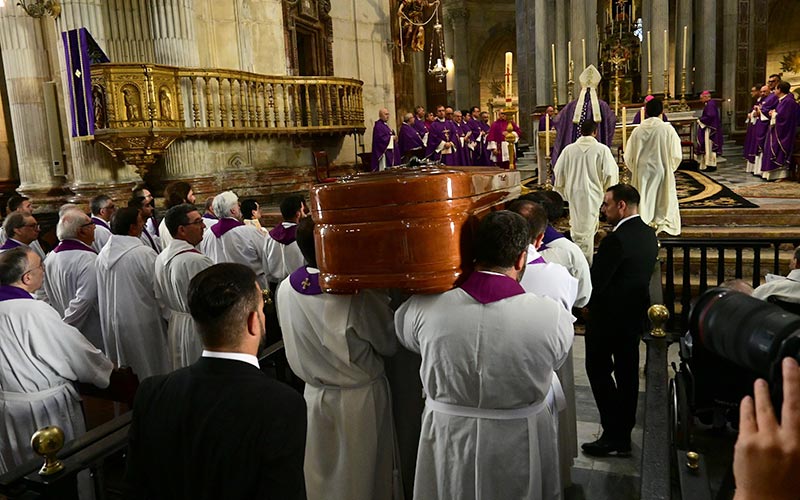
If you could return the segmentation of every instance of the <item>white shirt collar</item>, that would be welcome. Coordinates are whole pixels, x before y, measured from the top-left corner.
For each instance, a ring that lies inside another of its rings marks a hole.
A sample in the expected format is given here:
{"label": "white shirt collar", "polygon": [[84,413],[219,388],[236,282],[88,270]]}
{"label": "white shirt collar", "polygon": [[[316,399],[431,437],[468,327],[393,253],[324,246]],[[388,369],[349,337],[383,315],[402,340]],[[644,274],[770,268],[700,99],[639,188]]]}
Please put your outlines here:
{"label": "white shirt collar", "polygon": [[257,368],[260,369],[258,359],[253,355],[244,353],[222,352],[203,350],[202,357],[211,358],[232,360],[236,360],[248,363]]}
{"label": "white shirt collar", "polygon": [[618,222],[618,224],[614,227],[613,231],[615,231],[624,223],[636,217],[640,217],[640,215],[639,214],[635,214],[624,218]]}

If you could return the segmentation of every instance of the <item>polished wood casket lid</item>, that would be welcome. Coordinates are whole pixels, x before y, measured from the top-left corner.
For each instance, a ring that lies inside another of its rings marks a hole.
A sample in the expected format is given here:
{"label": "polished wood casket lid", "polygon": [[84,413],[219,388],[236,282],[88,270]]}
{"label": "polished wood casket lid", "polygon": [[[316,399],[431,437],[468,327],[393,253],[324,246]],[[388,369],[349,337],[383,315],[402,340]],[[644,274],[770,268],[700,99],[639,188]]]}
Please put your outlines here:
{"label": "polished wood casket lid", "polygon": [[315,237],[321,288],[329,293],[351,293],[364,288],[395,288],[411,293],[437,293],[452,288],[461,274],[471,266],[472,236],[475,224],[485,214],[500,208],[520,194],[520,177],[518,172],[489,167],[462,167],[438,168],[425,167],[421,168],[398,168],[376,173],[359,173],[332,183],[315,185],[311,191],[311,212],[316,224]]}

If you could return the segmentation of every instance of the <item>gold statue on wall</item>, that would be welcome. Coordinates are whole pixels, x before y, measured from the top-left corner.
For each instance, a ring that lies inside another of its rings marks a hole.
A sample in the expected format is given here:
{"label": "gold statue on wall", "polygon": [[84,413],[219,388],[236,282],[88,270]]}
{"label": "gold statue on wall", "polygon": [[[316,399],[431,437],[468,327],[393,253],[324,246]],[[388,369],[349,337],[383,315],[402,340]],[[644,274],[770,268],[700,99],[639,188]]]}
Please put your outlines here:
{"label": "gold statue on wall", "polygon": [[172,101],[171,96],[169,90],[165,87],[161,87],[159,94],[161,116],[162,120],[173,120],[172,105]]}
{"label": "gold statue on wall", "polygon": [[126,116],[126,120],[131,121],[140,119],[139,110],[139,97],[140,95],[138,89],[130,85],[128,85],[122,88],[124,108]]}

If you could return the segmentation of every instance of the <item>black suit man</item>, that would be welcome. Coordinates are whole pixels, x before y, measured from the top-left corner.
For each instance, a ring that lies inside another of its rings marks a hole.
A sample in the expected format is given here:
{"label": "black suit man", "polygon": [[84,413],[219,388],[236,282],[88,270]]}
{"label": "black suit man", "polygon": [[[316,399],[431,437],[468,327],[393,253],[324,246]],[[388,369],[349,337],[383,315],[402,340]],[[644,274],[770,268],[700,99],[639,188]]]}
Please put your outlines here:
{"label": "black suit man", "polygon": [[589,311],[586,336],[586,370],[600,415],[603,433],[599,440],[581,445],[585,453],[596,456],[615,454],[625,456],[630,454],[630,435],[634,426],[638,394],[639,342],[645,326],[647,309],[649,305],[649,282],[657,259],[658,245],[654,230],[642,221],[638,214],[639,194],[631,185],[617,184],[607,190],[601,210],[615,229],[600,244],[591,269],[593,291],[588,306]]}
{"label": "black suit man", "polygon": [[238,264],[218,264],[199,273],[190,281],[188,297],[190,313],[195,320],[205,349],[200,360],[192,365],[167,375],[148,378],[140,386],[136,396],[129,438],[127,476],[130,498],[153,500],[173,499],[305,499],[303,467],[306,430],[306,410],[303,396],[289,387],[271,379],[259,369],[256,355],[265,333],[262,297],[256,276],[249,267]]}

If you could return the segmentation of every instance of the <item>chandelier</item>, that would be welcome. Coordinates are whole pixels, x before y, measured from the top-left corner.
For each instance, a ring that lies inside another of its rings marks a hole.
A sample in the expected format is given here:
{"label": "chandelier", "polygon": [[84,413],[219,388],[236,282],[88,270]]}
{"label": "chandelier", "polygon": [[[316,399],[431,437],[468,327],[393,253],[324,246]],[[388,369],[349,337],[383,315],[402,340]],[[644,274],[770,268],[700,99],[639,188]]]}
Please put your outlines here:
{"label": "chandelier", "polygon": [[[436,78],[438,83],[442,83],[448,72],[445,62],[445,49],[443,31],[442,26],[439,21],[437,12],[430,45],[430,50],[428,66],[428,74]],[[434,53],[438,52],[434,58]],[[432,64],[435,59],[436,63]]]}

